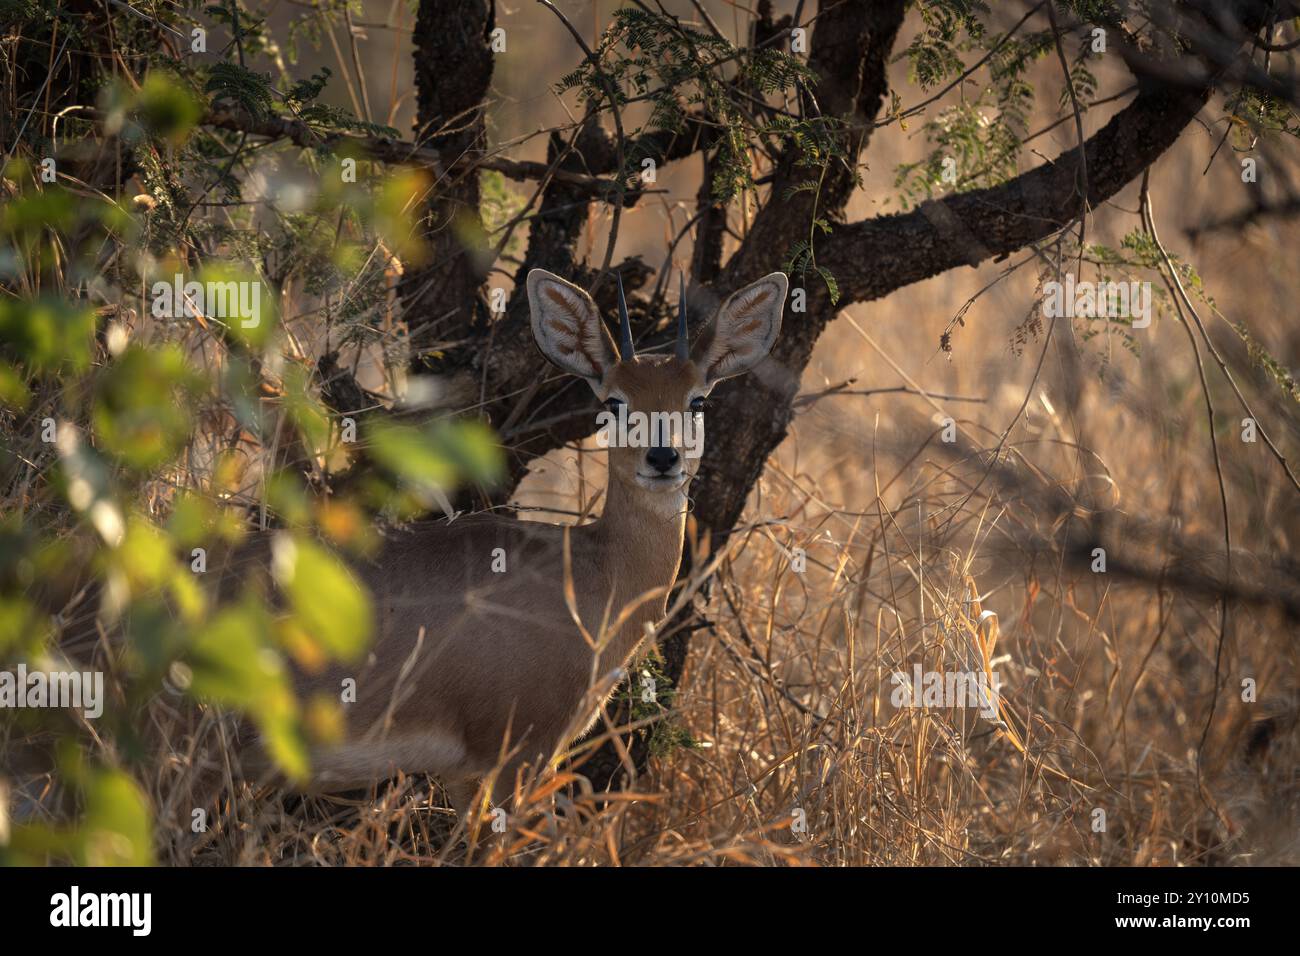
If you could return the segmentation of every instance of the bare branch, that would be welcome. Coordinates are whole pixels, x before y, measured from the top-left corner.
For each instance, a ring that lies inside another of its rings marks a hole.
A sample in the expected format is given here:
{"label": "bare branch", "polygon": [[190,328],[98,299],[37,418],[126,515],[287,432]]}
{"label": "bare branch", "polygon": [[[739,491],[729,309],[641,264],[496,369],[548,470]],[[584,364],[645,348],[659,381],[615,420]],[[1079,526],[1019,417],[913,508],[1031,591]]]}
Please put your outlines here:
{"label": "bare branch", "polygon": [[[242,132],[269,139],[285,139],[303,148],[316,148],[334,151],[353,145],[371,159],[390,164],[428,168],[438,179],[467,173],[475,169],[494,171],[516,181],[540,180],[546,178],[549,167],[544,163],[489,157],[462,156],[446,164],[441,150],[380,136],[361,136],[336,132],[322,133],[305,122],[278,116],[258,118],[238,109],[219,107],[210,111],[203,121],[204,125],[227,130]],[[550,176],[593,198],[604,198],[617,191],[615,180],[557,169]]]}

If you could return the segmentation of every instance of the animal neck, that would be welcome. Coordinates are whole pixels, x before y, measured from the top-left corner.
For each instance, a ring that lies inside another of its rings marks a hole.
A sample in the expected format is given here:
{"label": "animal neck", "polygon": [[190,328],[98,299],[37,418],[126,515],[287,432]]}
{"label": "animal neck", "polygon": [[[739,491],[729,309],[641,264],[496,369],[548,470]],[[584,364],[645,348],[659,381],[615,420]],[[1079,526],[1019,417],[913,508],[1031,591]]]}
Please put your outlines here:
{"label": "animal neck", "polygon": [[652,589],[661,588],[663,593],[639,606],[610,645],[610,651],[622,660],[631,653],[643,635],[646,621],[657,622],[666,611],[667,591],[674,581],[680,565],[687,506],[685,490],[675,493],[650,493],[611,477],[602,517],[588,527],[605,559],[613,598],[612,611],[614,615]]}

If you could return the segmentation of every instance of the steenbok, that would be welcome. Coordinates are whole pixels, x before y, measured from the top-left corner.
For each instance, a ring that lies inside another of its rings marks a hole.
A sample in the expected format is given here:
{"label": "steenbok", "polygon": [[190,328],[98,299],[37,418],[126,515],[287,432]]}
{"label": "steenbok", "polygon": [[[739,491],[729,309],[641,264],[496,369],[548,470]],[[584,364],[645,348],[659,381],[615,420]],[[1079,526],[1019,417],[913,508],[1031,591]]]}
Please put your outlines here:
{"label": "steenbok", "polygon": [[[337,695],[343,678],[354,678],[356,700],[346,705],[346,739],[312,754],[313,790],[337,790],[363,786],[398,772],[435,774],[447,789],[458,812],[467,810],[482,778],[500,766],[496,780],[511,785],[520,764],[546,762],[589,728],[647,631],[662,620],[681,558],[690,482],[699,465],[698,444],[685,455],[680,429],[652,428],[650,441],[613,443],[609,450],[608,487],[600,519],[574,528],[486,515],[418,524],[389,534],[380,552],[354,569],[374,597],[376,639],[367,661],[350,671],[339,665],[299,679],[301,692]],[[621,420],[669,413],[701,435],[704,399],[719,381],[748,371],[767,355],[780,330],[788,278],[775,272],[732,294],[691,344],[682,304],[674,353],[636,355],[620,283],[620,340],[616,345],[589,294],[558,276],[535,269],[526,278],[533,334],[543,355],[563,371],[585,379],[601,402]]]}

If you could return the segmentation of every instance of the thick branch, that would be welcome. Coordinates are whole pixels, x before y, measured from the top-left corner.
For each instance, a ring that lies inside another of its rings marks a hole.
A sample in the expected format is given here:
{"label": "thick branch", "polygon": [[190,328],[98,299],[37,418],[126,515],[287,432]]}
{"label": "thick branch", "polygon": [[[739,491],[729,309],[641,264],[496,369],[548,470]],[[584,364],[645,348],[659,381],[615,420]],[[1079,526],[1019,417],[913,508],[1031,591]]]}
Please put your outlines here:
{"label": "thick branch", "polygon": [[[1001,257],[1063,229],[1083,212],[1078,183],[1079,153],[1073,146],[1057,159],[1025,173],[1004,184],[929,201],[910,213],[882,216],[838,228],[824,241],[819,263],[835,273],[846,302],[877,299],[901,287],[963,265],[973,266],[990,258]],[[1088,207],[1095,207],[1113,196],[1170,147],[1209,99],[1210,88],[1195,91],[1172,85],[1144,91],[1087,141],[1085,149],[1088,174]]]}
{"label": "thick branch", "polygon": [[[489,40],[496,19],[493,0],[441,0],[420,4],[414,32],[418,132],[428,135],[430,145],[441,153],[475,162],[482,158],[486,143],[484,109],[495,63]],[[426,344],[439,339],[444,322],[465,327],[479,319],[483,312],[478,293],[489,265],[480,211],[479,177],[469,174],[443,183],[426,208],[423,229],[430,251],[430,265],[406,272],[401,287],[416,370]]]}
{"label": "thick branch", "polygon": [[747,240],[729,261],[724,272],[726,284],[738,286],[776,268],[788,254],[795,239],[808,235],[814,215],[834,220],[839,217],[858,180],[856,169],[859,155],[866,146],[876,117],[888,89],[887,62],[905,14],[905,0],[887,0],[875,3],[864,0],[847,0],[831,5],[823,4],[814,29],[809,66],[819,76],[811,95],[804,97],[807,112],[819,111],[826,124],[825,134],[835,136],[837,123],[847,124],[848,134],[838,136],[843,155],[831,160],[815,191],[802,191],[785,198],[788,188],[818,177],[818,170],[800,165],[798,152],[788,145],[775,175],[769,201],[756,216]]}
{"label": "thick branch", "polygon": [[[362,136],[332,131],[319,131],[305,122],[281,116],[257,118],[239,109],[218,107],[211,110],[203,120],[203,125],[249,134],[269,139],[285,139],[301,147],[336,151],[341,148],[354,147],[371,159],[390,164],[427,168],[439,179],[449,175],[463,174],[473,169],[496,171],[515,181],[540,180],[547,176],[550,167],[545,163],[509,160],[504,158],[460,156],[447,163],[441,150],[380,136]],[[564,170],[551,172],[552,177],[569,185],[580,195],[595,198],[604,198],[617,191],[615,180]]]}

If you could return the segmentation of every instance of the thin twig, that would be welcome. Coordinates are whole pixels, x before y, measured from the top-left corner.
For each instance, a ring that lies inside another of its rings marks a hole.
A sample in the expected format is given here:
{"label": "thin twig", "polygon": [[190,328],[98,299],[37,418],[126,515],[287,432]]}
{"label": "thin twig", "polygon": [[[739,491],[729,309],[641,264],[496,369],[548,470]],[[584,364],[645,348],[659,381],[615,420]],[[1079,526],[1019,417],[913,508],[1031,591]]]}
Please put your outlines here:
{"label": "thin twig", "polygon": [[[1156,229],[1149,191],[1150,167],[1143,173],[1140,207],[1143,224],[1154,245],[1159,250],[1167,272],[1162,271],[1162,278],[1174,298],[1175,312],[1184,328],[1191,344],[1206,408],[1208,429],[1218,485],[1222,514],[1225,552],[1224,556],[1225,568],[1224,581],[1230,583],[1232,578],[1232,539],[1226,487],[1215,429],[1215,411],[1198,343],[1176,293],[1182,289],[1181,282],[1168,255],[1161,246]],[[1226,597],[1220,596],[1219,634],[1216,646],[1213,685],[1209,710],[1197,748],[1196,772],[1198,792],[1206,805],[1229,831],[1228,821],[1208,792],[1203,780],[1203,753],[1217,708],[1223,650],[1229,634],[1229,603]]]}
{"label": "thin twig", "polygon": [[594,295],[609,272],[617,240],[626,188],[625,175],[625,137],[616,88],[602,68],[596,55],[567,17],[549,0],[537,0],[544,6],[550,9],[563,23],[583,51],[604,88],[609,101],[616,131],[616,174],[617,200],[613,207],[611,227],[604,259],[601,269],[587,292]]}

